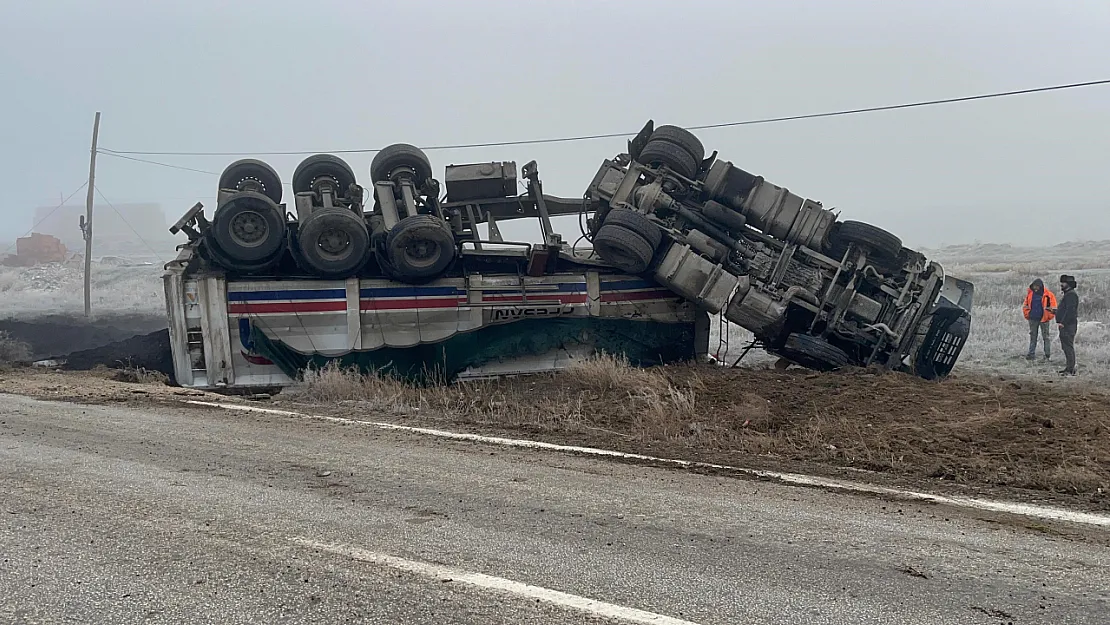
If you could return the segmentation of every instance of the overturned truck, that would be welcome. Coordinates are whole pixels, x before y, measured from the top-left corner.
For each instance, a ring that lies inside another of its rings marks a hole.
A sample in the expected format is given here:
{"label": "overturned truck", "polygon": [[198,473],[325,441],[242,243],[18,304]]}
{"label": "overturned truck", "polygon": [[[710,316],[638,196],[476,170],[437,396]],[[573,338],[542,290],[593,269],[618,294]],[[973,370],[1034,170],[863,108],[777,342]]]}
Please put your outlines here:
{"label": "overturned truck", "polygon": [[[167,265],[164,279],[176,381],[197,388],[280,386],[292,382],[301,370],[332,361],[409,378],[446,380],[557,369],[598,350],[623,355],[636,365],[651,365],[706,356],[710,313],[750,330],[757,345],[786,361],[821,370],[873,365],[935,379],[950,372],[969,333],[972,284],[952,277],[890,233],[863,222],[843,221],[820,205],[709,155],[695,136],[676,126],[655,127],[650,121],[621,154],[604,161],[581,198],[546,196],[535,161],[521,168],[527,192],[520,194],[514,161],[447,166],[442,193],[426,154],[414,146],[398,143],[380,150],[369,167],[369,187],[361,186],[349,164],[330,154],[305,158],[292,176],[293,211],[283,201],[283,184],[277,173],[263,162],[247,158],[228,165],[220,179],[216,210],[209,222],[199,202],[170,229],[189,236],[177,259]],[[508,241],[500,232],[523,219],[539,221],[540,242]],[[571,245],[553,228],[552,217],[578,216],[585,245]]]}

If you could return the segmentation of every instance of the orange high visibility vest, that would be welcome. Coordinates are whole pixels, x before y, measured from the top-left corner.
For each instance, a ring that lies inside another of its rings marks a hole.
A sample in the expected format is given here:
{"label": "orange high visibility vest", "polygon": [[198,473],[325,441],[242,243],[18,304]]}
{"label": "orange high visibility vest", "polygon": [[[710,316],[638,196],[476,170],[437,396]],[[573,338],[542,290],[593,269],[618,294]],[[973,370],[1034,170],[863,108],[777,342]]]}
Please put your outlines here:
{"label": "orange high visibility vest", "polygon": [[[1056,297],[1049,289],[1045,288],[1042,292],[1043,315],[1042,313],[1041,323],[1049,322],[1055,318],[1055,314],[1047,309],[1057,307],[1057,301]],[[1024,316],[1028,321],[1031,311],[1031,305],[1033,294],[1032,289],[1028,289],[1027,293],[1023,306],[1023,312]]]}

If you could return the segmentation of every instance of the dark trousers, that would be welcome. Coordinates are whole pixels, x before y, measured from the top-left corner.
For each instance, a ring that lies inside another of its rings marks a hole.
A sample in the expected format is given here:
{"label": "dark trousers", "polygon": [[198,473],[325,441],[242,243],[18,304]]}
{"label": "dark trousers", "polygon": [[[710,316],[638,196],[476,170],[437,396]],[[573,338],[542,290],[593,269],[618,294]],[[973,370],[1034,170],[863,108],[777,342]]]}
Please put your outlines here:
{"label": "dark trousers", "polygon": [[1051,352],[1049,330],[1050,326],[1049,322],[1041,322],[1035,319],[1029,320],[1030,340],[1027,356],[1031,359],[1035,356],[1037,344],[1039,336],[1043,338],[1043,349],[1046,358],[1050,358]]}
{"label": "dark trousers", "polygon": [[1061,347],[1066,359],[1066,371],[1072,373],[1076,373],[1076,363],[1074,345],[1074,341],[1077,331],[1077,324],[1059,325],[1059,336]]}

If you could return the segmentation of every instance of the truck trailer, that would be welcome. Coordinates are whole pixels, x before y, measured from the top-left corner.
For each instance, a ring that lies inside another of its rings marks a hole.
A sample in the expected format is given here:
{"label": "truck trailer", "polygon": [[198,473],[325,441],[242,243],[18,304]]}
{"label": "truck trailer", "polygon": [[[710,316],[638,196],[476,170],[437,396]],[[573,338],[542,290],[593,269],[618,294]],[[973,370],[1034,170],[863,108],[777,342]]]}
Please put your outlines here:
{"label": "truck trailer", "polygon": [[[527,191],[518,194],[517,165],[511,161],[447,166],[442,193],[426,155],[414,146],[396,143],[377,152],[365,188],[342,158],[324,154],[307,157],[292,174],[293,210],[286,209],[280,176],[264,162],[248,158],[230,164],[221,175],[216,208],[210,221],[199,202],[169,230],[189,236],[163,274],[176,382],[196,388],[275,387],[293,383],[303,370],[332,362],[414,380],[449,380],[555,370],[599,351],[625,356],[632,364],[645,366],[707,357],[710,313],[752,331],[756,345],[788,362],[824,371],[850,366],[879,366],[934,379],[949,374],[969,333],[973,285],[950,276],[889,233],[866,223],[843,221],[819,205],[705,153],[700,141],[684,129],[648,123],[620,154],[604,161],[581,198],[545,195],[535,161],[521,168]],[[500,228],[523,219],[539,221],[541,242],[507,241]],[[552,217],[577,215],[582,235],[571,245],[552,227]]]}

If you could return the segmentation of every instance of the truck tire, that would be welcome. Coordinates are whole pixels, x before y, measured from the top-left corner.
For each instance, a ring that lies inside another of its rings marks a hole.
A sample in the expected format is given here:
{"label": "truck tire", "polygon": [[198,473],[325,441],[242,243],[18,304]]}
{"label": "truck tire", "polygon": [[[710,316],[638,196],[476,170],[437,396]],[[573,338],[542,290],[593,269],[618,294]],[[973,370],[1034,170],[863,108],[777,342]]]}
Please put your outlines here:
{"label": "truck tire", "polygon": [[248,275],[253,276],[274,274],[282,258],[280,254],[276,255],[272,258],[256,262],[244,262],[231,259],[209,240],[203,239],[197,249],[200,256],[218,267],[223,269],[230,275]]}
{"label": "truck tire", "polygon": [[882,255],[869,259],[872,266],[881,273],[892,276],[902,271],[909,258],[909,249],[902,247],[897,254],[893,256],[886,256]]}
{"label": "truck tire", "polygon": [[679,146],[692,155],[699,164],[705,159],[705,150],[703,145],[699,139],[691,132],[683,128],[672,125],[664,125],[656,128],[650,136],[648,141],[665,141]]}
{"label": "truck tire", "polygon": [[297,239],[300,255],[307,268],[320,277],[329,278],[344,278],[352,276],[365,264],[369,250],[369,235],[363,219],[351,211],[343,209],[317,211],[300,226]]}
{"label": "truck tire", "polygon": [[593,240],[594,248],[602,259],[619,269],[631,274],[641,274],[650,266],[656,249],[643,237],[635,232],[620,225],[606,223],[602,226]]}
{"label": "truck tire", "polygon": [[420,281],[437,277],[445,271],[454,259],[456,251],[454,236],[449,226],[441,219],[432,215],[413,215],[405,218],[390,230],[385,241],[385,254],[388,266],[397,279],[404,281]]}
{"label": "truck tire", "polygon": [[863,247],[867,251],[884,259],[896,259],[902,248],[902,242],[900,238],[887,231],[867,223],[849,220],[840,223],[832,237],[832,243],[831,248],[833,252],[839,251],[841,258],[850,243]]}
{"label": "truck tire", "polygon": [[780,355],[795,363],[808,368],[820,371],[830,371],[839,369],[849,365],[851,360],[847,353],[831,344],[823,338],[797,333],[790,333],[780,351]]}
{"label": "truck tire", "polygon": [[231,196],[217,207],[209,233],[221,256],[233,262],[248,266],[266,262],[281,254],[284,249],[286,224],[285,217],[279,207],[268,196],[252,191],[242,191]]}
{"label": "truck tire", "polygon": [[652,139],[645,145],[638,158],[639,162],[650,166],[663,165],[668,167],[681,176],[692,179],[696,176],[701,162],[686,149],[669,141]]}
{"label": "truck tire", "polygon": [[233,189],[237,191],[246,191],[244,183],[249,181],[257,184],[261,189],[261,193],[277,204],[281,202],[283,190],[280,178],[276,171],[265,162],[255,159],[241,159],[232,163],[225,168],[219,179],[218,189]]}
{"label": "truck tire", "polygon": [[422,186],[432,175],[432,169],[429,159],[423,151],[412,145],[399,143],[390,145],[378,152],[373,159],[370,166],[370,174],[372,182],[389,181],[391,173],[398,168],[404,167],[413,170],[413,184],[418,187]]}
{"label": "truck tire", "polygon": [[297,167],[294,172],[291,185],[295,193],[314,191],[313,186],[316,180],[325,177],[330,177],[337,183],[336,195],[342,196],[346,194],[349,187],[356,182],[356,176],[348,163],[338,156],[327,154],[317,154],[304,159]]}
{"label": "truck tire", "polygon": [[623,208],[617,208],[609,211],[603,224],[612,224],[633,232],[642,237],[653,249],[657,249],[663,237],[663,233],[660,227],[651,221],[644,215],[634,210]]}

